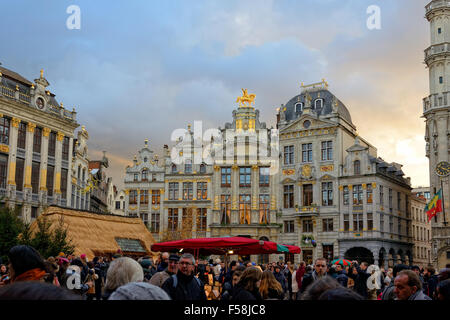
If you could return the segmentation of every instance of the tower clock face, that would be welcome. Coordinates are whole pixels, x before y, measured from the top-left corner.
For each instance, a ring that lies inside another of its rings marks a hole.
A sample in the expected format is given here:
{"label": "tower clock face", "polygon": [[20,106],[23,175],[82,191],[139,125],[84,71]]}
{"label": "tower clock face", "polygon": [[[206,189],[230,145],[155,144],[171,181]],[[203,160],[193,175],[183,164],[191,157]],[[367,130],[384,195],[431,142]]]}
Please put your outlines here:
{"label": "tower clock face", "polygon": [[436,174],[439,176],[448,176],[450,173],[450,163],[446,162],[447,161],[443,161],[439,163],[438,163],[436,167]]}

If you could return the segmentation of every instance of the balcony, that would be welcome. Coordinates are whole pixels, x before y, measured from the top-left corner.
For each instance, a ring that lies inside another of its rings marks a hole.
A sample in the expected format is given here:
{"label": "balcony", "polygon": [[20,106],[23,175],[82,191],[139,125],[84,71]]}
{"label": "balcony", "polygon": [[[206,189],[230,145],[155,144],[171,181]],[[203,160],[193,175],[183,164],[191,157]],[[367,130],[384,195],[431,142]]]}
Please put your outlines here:
{"label": "balcony", "polygon": [[438,1],[433,1],[430,3],[425,7],[426,11],[426,15],[430,14],[433,10],[440,9],[450,8],[450,3],[446,0],[436,0]]}
{"label": "balcony", "polygon": [[16,200],[22,201],[23,199],[24,201],[23,196],[23,192],[21,191],[16,191]]}
{"label": "balcony", "polygon": [[32,199],[31,201],[35,203],[39,202],[39,195],[37,194],[32,193]]}
{"label": "balcony", "polygon": [[300,216],[314,216],[318,215],[320,211],[318,206],[299,206],[301,207],[296,207],[295,210],[299,217]]}
{"label": "balcony", "polygon": [[4,188],[0,188],[0,198],[5,197],[6,197],[7,193],[7,190]]}
{"label": "balcony", "polygon": [[434,108],[441,108],[448,107],[449,105],[450,98],[448,95],[449,92],[443,92],[445,93],[433,94],[423,99],[423,112],[425,113],[429,111]]}
{"label": "balcony", "polygon": [[427,62],[429,61],[426,61],[434,55],[450,53],[450,43],[446,43],[448,42],[444,43],[433,45],[429,47],[425,50],[425,61]]}

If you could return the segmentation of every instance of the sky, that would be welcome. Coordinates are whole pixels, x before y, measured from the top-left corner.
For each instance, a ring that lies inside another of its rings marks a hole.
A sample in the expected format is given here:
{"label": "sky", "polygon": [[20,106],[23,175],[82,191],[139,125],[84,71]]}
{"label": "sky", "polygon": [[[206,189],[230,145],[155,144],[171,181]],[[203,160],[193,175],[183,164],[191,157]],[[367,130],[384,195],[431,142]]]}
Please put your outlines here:
{"label": "sky", "polygon": [[[119,188],[123,187],[126,166],[132,164],[133,157],[149,138],[149,147],[161,156],[164,144],[172,145],[170,138],[172,131],[200,119],[204,129],[216,128],[232,121],[232,114],[242,87],[256,95],[255,107],[260,110],[260,120],[275,127],[276,108],[300,93],[300,84],[319,82],[324,77],[329,84],[329,90],[345,104],[360,135],[377,148],[379,156],[389,162],[401,163],[406,176],[411,177],[412,187],[429,185],[428,160],[425,156],[424,123],[422,116],[422,99],[429,94],[428,71],[424,63],[424,51],[430,44],[429,25],[424,17],[427,0],[174,0],[167,1],[145,0],[124,1],[52,0],[31,1],[16,0],[2,3],[2,16],[0,28],[7,37],[0,43],[0,60],[2,66],[15,71],[30,80],[38,78],[41,67],[58,101],[70,110],[75,107],[80,125],[85,125],[90,137],[88,146],[90,160],[101,159],[103,149],[109,158],[108,174]],[[369,30],[367,8],[372,5],[380,6],[381,29]],[[66,24],[72,13],[66,11],[72,4],[80,8],[80,29],[69,29]]]}

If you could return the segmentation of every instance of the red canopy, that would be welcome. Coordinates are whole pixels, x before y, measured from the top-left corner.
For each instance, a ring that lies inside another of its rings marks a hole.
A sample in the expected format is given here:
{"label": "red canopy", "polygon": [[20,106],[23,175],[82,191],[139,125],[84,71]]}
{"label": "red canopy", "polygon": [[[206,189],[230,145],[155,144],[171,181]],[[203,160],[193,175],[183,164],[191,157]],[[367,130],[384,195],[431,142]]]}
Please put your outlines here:
{"label": "red canopy", "polygon": [[[213,254],[222,255],[226,254],[229,250],[233,250],[233,254],[245,255],[256,254],[280,253],[279,247],[275,242],[259,240],[242,237],[224,237],[222,238],[203,238],[189,239],[165,242],[153,244],[150,249],[153,251],[171,251],[183,249],[184,252],[189,252],[204,255],[209,255]],[[288,248],[290,253],[300,253],[300,248],[295,246],[291,246],[283,245]]]}

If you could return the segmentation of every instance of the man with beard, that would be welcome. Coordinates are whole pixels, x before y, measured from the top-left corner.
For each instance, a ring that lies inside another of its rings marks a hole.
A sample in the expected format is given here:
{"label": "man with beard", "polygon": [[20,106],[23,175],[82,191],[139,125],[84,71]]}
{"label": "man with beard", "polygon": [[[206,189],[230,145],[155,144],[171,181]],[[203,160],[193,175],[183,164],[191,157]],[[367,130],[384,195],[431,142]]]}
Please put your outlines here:
{"label": "man with beard", "polygon": [[304,275],[301,288],[301,292],[303,293],[307,288],[309,286],[315,281],[327,276],[327,260],[324,258],[319,258],[315,260],[314,270],[312,273],[308,273]]}

